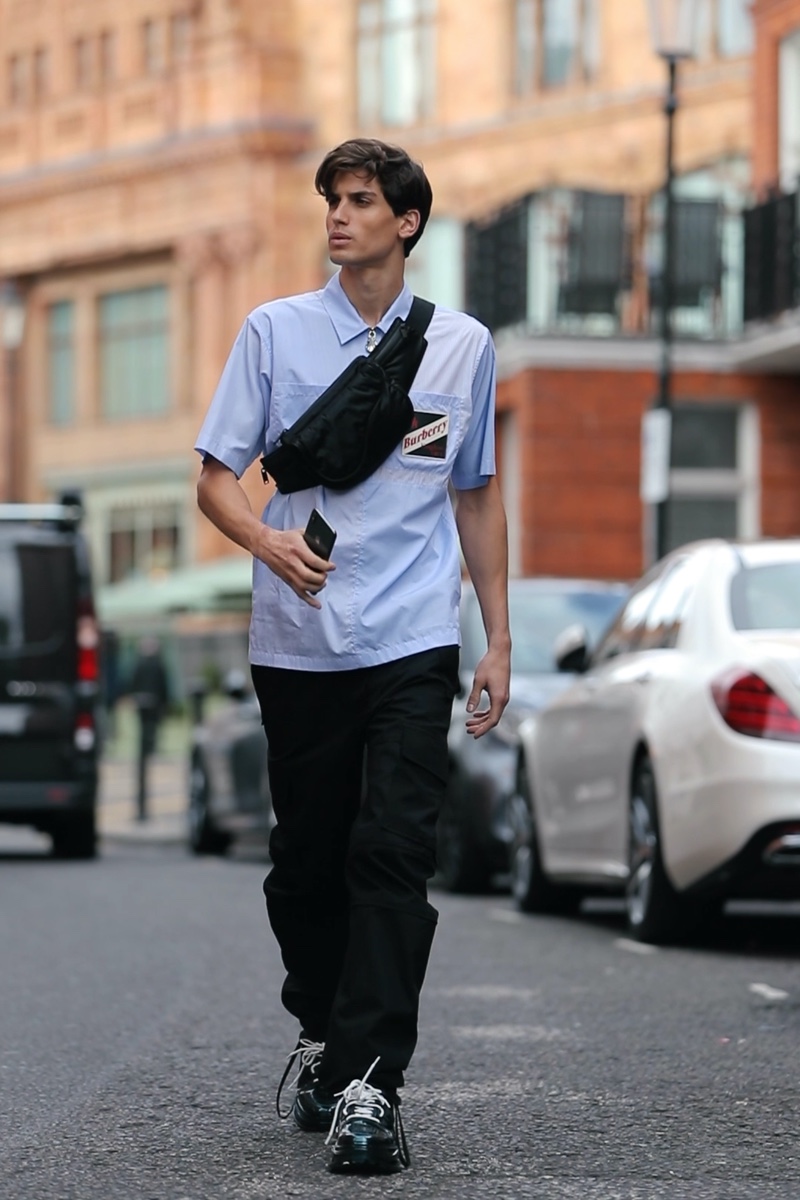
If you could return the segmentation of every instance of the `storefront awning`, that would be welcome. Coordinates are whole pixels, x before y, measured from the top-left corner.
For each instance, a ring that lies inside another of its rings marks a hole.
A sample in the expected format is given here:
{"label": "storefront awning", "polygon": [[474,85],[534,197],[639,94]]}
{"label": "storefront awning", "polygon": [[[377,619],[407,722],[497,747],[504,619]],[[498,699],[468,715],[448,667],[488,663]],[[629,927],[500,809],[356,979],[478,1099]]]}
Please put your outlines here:
{"label": "storefront awning", "polygon": [[131,580],[99,588],[96,596],[98,615],[101,624],[109,626],[185,612],[241,612],[250,608],[252,587],[252,559],[242,556],[231,556],[179,569],[157,577]]}

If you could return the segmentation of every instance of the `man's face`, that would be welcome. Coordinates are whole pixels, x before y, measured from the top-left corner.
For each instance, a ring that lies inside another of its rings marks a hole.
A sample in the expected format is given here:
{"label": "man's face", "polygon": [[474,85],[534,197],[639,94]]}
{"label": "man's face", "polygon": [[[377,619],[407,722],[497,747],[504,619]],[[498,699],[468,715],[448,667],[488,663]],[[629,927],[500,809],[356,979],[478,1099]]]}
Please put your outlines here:
{"label": "man's face", "polygon": [[330,260],[337,265],[358,268],[384,265],[394,257],[404,258],[403,241],[415,231],[419,222],[419,214],[415,209],[399,217],[395,215],[383,194],[378,179],[370,179],[361,173],[341,172],[334,177],[332,192],[326,197],[328,208],[326,223]]}

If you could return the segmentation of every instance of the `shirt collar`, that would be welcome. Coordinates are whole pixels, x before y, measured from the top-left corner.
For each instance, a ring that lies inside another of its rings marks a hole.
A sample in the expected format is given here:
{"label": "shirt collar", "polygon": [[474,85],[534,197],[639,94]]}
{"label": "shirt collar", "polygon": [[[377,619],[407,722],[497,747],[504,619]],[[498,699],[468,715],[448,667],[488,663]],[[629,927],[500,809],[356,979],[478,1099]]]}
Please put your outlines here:
{"label": "shirt collar", "polygon": [[[321,293],[322,302],[330,318],[342,346],[363,333],[369,328],[343,290],[338,271],[329,281]],[[382,334],[386,332],[396,317],[406,318],[409,314],[413,299],[413,294],[405,282],[403,288],[376,327]]]}

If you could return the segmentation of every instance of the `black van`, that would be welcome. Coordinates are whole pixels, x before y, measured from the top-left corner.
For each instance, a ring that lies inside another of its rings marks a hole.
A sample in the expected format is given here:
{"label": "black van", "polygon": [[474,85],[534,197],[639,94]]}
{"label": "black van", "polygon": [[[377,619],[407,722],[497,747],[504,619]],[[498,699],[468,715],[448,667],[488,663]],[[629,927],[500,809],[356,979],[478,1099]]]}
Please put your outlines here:
{"label": "black van", "polygon": [[97,712],[99,679],[99,640],[92,595],[88,550],[80,529],[82,510],[79,495],[66,495],[60,504],[0,504],[0,823],[26,824],[51,835],[55,856],[88,859],[96,854],[96,815],[98,768]]}

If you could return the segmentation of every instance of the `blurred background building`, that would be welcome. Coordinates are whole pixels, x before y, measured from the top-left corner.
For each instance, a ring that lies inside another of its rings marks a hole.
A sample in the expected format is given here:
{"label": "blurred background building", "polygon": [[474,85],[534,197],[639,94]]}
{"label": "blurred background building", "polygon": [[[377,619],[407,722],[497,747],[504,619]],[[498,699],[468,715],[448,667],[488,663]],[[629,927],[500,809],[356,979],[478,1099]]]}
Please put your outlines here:
{"label": "blurred background building", "polygon": [[[434,217],[409,263],[409,282],[420,294],[479,316],[496,335],[500,367],[498,433],[500,476],[510,520],[513,571],[634,578],[652,553],[651,508],[640,500],[640,425],[655,393],[663,237],[665,73],[650,41],[647,0],[275,0],[0,0],[0,295],[3,347],[0,496],[40,500],[71,486],[83,490],[103,619],[126,629],[170,613],[188,638],[238,632],[246,618],[249,565],[196,511],[193,440],[238,327],[249,309],[270,298],[320,286],[328,276],[322,202],[313,192],[313,170],[328,147],[355,133],[397,141],[424,162],[435,191]],[[798,182],[800,171],[800,0],[696,0],[692,59],[680,64],[675,154],[673,435],[667,529],[671,545],[708,534],[781,536],[800,533]],[[266,500],[260,476],[252,468],[245,481],[255,508]]]}

